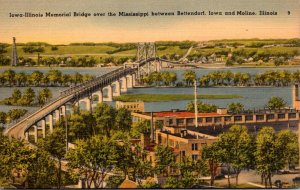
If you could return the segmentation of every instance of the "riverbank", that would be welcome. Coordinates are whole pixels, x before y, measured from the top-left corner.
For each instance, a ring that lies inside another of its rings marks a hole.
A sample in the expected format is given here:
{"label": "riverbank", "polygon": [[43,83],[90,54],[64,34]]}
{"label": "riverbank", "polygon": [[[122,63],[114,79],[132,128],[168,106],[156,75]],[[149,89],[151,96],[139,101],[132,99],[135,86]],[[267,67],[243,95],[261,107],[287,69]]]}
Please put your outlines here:
{"label": "riverbank", "polygon": [[257,65],[245,64],[239,65],[227,66],[224,64],[195,64],[191,65],[187,64],[188,65],[183,64],[181,65],[177,65],[172,68],[163,68],[165,69],[172,70],[172,69],[176,70],[189,69],[228,69],[245,68],[271,68],[269,69],[276,68],[294,68],[292,67],[300,68],[300,65],[282,65],[278,66],[272,65]]}
{"label": "riverbank", "polygon": [[[192,94],[125,94],[114,98],[115,101],[121,101],[132,102],[136,101],[153,102],[160,102],[173,101],[192,100],[194,99],[194,95]],[[208,94],[205,94],[201,95],[197,95],[197,99],[231,99],[242,98],[242,96],[231,94],[222,94],[214,95]]]}
{"label": "riverbank", "polygon": [[[248,65],[250,64],[244,65],[246,64],[242,65],[227,66],[224,64],[203,64],[187,65],[183,64],[181,65],[177,65],[174,67],[163,67],[163,69],[172,70],[177,70],[196,69],[227,69],[246,68],[290,68],[297,67],[295,68],[300,68],[300,64],[298,65],[282,65],[278,66],[270,65]],[[34,69],[39,68],[46,68],[57,69],[61,68],[68,69],[68,68],[72,69],[76,68],[85,69],[97,68],[110,69],[117,69],[122,67],[124,65],[116,66],[110,66],[96,67],[98,66],[92,67],[76,67],[52,66],[46,66],[42,65],[44,66],[16,66],[18,67],[12,66],[0,66],[0,70],[2,68],[9,69],[22,68],[26,68],[30,69],[30,68]]]}

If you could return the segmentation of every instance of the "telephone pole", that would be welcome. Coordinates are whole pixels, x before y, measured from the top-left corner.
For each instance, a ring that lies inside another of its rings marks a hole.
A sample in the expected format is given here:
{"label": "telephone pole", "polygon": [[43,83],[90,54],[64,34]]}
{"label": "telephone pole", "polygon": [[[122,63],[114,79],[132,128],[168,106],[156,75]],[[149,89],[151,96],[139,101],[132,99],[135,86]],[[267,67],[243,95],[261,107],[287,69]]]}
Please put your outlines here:
{"label": "telephone pole", "polygon": [[13,37],[12,52],[12,57],[11,66],[17,66],[18,64],[18,58],[16,46],[16,39],[17,38]]}
{"label": "telephone pole", "polygon": [[197,129],[198,125],[198,116],[197,101],[197,81],[195,78],[194,83],[194,94],[195,98],[194,96],[194,101],[195,115],[195,126]]}

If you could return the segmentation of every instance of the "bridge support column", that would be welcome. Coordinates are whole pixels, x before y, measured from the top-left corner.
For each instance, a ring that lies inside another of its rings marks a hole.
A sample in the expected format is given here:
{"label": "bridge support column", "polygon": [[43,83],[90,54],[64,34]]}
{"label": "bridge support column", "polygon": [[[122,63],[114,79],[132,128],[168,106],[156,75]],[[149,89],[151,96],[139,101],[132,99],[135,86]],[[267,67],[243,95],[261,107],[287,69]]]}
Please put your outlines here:
{"label": "bridge support column", "polygon": [[107,96],[106,100],[104,101],[112,101],[113,99],[113,97],[112,86],[110,85],[106,87],[108,89]]}
{"label": "bridge support column", "polygon": [[121,78],[121,92],[127,92],[127,79],[128,78],[125,77]]}
{"label": "bridge support column", "polygon": [[136,74],[132,74],[132,83],[133,87],[136,86]]}
{"label": "bridge support column", "polygon": [[115,86],[113,94],[113,96],[120,96],[120,90],[121,92],[120,83],[119,81],[115,81],[114,83],[113,81],[114,86]]}
{"label": "bridge support column", "polygon": [[48,117],[48,121],[49,129],[50,133],[53,133],[53,114],[51,113]]}
{"label": "bridge support column", "polygon": [[[103,101],[103,93],[101,88],[100,90],[94,93],[93,94],[93,95],[97,95],[98,97],[98,102],[96,103],[102,103]],[[93,97],[92,96],[92,98],[93,98]]]}
{"label": "bridge support column", "polygon": [[44,139],[46,136],[46,120],[44,119],[42,120],[41,120],[42,134]]}
{"label": "bridge support column", "polygon": [[26,131],[25,134],[25,141],[28,141],[29,139],[29,131]]}
{"label": "bridge support column", "polygon": [[64,105],[60,107],[60,116],[65,116],[66,114],[66,106]]}
{"label": "bridge support column", "polygon": [[162,63],[159,61],[157,61],[156,67],[156,71],[159,72],[160,72],[162,67]]}
{"label": "bridge support column", "polygon": [[54,111],[55,119],[55,123],[57,123],[60,119],[60,109]]}
{"label": "bridge support column", "polygon": [[126,76],[127,80],[127,88],[133,88],[133,76],[132,75],[128,75]]}
{"label": "bridge support column", "polygon": [[74,113],[75,112],[79,112],[80,110],[79,101],[78,101],[74,103],[75,107]]}
{"label": "bridge support column", "polygon": [[90,97],[86,97],[86,98],[80,100],[79,102],[85,102],[86,106],[86,110],[89,111],[91,111],[91,101]]}
{"label": "bridge support column", "polygon": [[37,143],[38,141],[38,126],[36,125],[32,126],[34,127],[34,142]]}

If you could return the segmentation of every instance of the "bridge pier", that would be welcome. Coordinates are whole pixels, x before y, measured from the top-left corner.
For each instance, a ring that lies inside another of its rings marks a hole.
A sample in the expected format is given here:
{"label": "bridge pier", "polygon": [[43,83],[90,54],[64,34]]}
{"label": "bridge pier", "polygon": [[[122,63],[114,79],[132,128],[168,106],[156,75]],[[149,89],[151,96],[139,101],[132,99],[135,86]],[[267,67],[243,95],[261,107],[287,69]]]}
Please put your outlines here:
{"label": "bridge pier", "polygon": [[115,87],[114,89],[113,96],[120,96],[121,92],[120,83],[118,80],[112,83]]}
{"label": "bridge pier", "polygon": [[108,89],[107,96],[108,97],[103,100],[105,101],[112,101],[113,99],[113,95],[112,86],[111,85],[107,85],[109,86],[104,87]]}
{"label": "bridge pier", "polygon": [[94,93],[93,92],[92,99],[93,100],[94,100],[94,96],[97,96],[98,98],[98,102],[96,103],[102,103],[103,101],[103,93],[101,88],[100,90]]}
{"label": "bridge pier", "polygon": [[[64,105],[60,107],[60,116],[66,116],[66,106]],[[59,116],[59,118],[60,118],[60,117]]]}
{"label": "bridge pier", "polygon": [[26,131],[25,134],[25,141],[28,141],[29,139],[29,131]]}
{"label": "bridge pier", "polygon": [[91,98],[90,97],[86,97],[83,99],[79,100],[79,103],[82,102],[86,103],[85,104],[85,108],[87,111],[91,111],[91,106],[92,102],[91,104]]}
{"label": "bridge pier", "polygon": [[34,130],[34,142],[37,143],[38,141],[38,126],[36,124],[33,126]]}
{"label": "bridge pier", "polygon": [[156,71],[159,72],[161,71],[162,67],[162,65],[160,61],[157,61],[156,67]]}
{"label": "bridge pier", "polygon": [[123,77],[119,80],[121,80],[121,92],[127,92],[127,78],[125,77]]}
{"label": "bridge pier", "polygon": [[127,80],[127,88],[133,88],[133,76],[132,75],[128,75],[126,76]]}
{"label": "bridge pier", "polygon": [[136,86],[136,74],[134,74],[136,73],[132,74],[132,83],[133,87]]}
{"label": "bridge pier", "polygon": [[49,129],[50,133],[53,133],[53,114],[51,113],[48,117],[48,121]]}
{"label": "bridge pier", "polygon": [[55,123],[57,123],[60,119],[60,109],[58,109],[54,111],[55,119]]}
{"label": "bridge pier", "polygon": [[44,119],[41,120],[41,125],[43,138],[47,137],[46,136],[46,120]]}

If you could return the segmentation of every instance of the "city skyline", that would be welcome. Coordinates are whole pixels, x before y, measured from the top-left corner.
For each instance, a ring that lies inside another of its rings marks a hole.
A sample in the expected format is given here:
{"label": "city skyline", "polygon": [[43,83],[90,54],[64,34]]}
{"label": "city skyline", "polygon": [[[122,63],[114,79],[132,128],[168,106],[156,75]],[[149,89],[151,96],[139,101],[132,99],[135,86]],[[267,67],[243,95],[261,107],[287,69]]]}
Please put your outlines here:
{"label": "city skyline", "polygon": [[[66,44],[74,42],[127,42],[150,41],[164,41],[168,40],[175,41],[189,40],[196,41],[204,41],[218,39],[241,39],[258,38],[262,39],[283,38],[300,38],[300,8],[298,0],[292,0],[288,2],[280,0],[268,0],[261,2],[257,0],[247,1],[228,0],[224,1],[217,0],[209,1],[197,1],[193,0],[183,1],[166,0],[162,2],[154,0],[150,1],[139,1],[121,2],[114,0],[100,2],[95,0],[83,1],[76,1],[68,0],[61,2],[55,0],[50,2],[42,0],[37,2],[33,0],[24,1],[16,0],[11,1],[5,0],[0,0],[0,24],[3,28],[0,30],[1,42],[11,43],[12,37],[16,37],[18,42],[42,41],[54,44]],[[10,17],[10,14],[32,13],[35,14],[45,14],[45,12],[57,13],[74,12],[103,13],[114,12],[118,14],[123,11],[128,12],[152,12],[205,11],[208,15],[208,11],[252,11],[259,12],[260,10],[273,11],[277,12],[277,16],[211,16],[207,15],[189,16],[155,16],[143,17],[121,16],[111,17],[107,16],[99,17],[44,17],[37,17],[20,18]]]}

